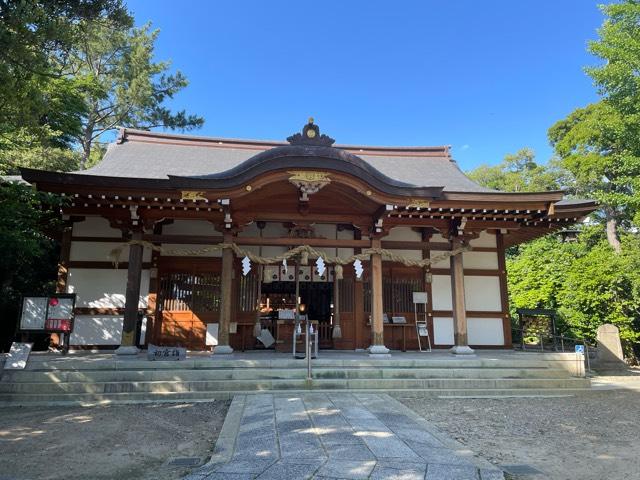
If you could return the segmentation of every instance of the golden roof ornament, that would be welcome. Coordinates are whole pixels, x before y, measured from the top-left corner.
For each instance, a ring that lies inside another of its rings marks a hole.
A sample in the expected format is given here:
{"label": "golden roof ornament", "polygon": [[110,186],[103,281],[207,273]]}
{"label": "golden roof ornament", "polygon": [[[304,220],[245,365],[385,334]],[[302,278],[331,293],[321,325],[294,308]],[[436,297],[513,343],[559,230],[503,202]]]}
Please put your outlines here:
{"label": "golden roof ornament", "polygon": [[287,141],[292,145],[321,146],[332,146],[336,141],[332,138],[323,134],[321,136],[319,127],[314,122],[314,118],[309,116],[308,123],[303,128],[301,133],[297,133],[287,138]]}

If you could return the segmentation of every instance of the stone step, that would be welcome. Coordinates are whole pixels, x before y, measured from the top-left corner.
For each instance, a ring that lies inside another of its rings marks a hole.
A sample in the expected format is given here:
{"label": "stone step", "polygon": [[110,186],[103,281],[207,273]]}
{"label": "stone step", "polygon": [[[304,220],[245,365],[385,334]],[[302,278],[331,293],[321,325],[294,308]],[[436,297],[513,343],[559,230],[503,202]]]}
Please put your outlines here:
{"label": "stone step", "polygon": [[[149,361],[141,359],[126,360],[100,359],[89,361],[84,358],[61,357],[50,360],[39,360],[37,356],[30,358],[26,371],[50,371],[111,370],[125,371],[134,370],[197,370],[238,369],[278,369],[305,368],[304,360],[285,359],[281,358],[248,360],[249,359],[189,358],[183,361]],[[455,358],[393,359],[351,359],[319,358],[313,360],[313,368],[373,368],[382,369],[405,368],[478,368],[563,369],[568,370],[574,368],[575,357],[568,354],[515,354],[510,358]]]}
{"label": "stone step", "polygon": [[503,379],[466,379],[454,378],[432,379],[314,379],[309,386],[304,379],[241,380],[169,381],[84,382],[39,383],[15,382],[16,383],[0,382],[0,393],[15,394],[83,394],[136,393],[140,392],[151,393],[170,393],[232,391],[273,391],[299,389],[333,389],[337,390],[352,389],[370,389],[385,390],[408,389],[496,389],[582,388],[589,385],[589,379],[573,378],[525,378]]}
{"label": "stone step", "polygon": [[[179,370],[143,370],[51,371],[5,371],[1,382],[22,383],[106,382],[149,381],[245,380],[284,379],[305,379],[307,370],[302,368],[288,369],[277,369],[250,368],[245,369]],[[409,379],[454,378],[484,379],[501,378],[566,378],[571,377],[567,371],[559,369],[487,368],[349,368],[339,369],[322,367],[313,369],[314,379]]]}
{"label": "stone step", "polygon": [[[235,394],[242,394],[265,393],[261,391],[239,391],[228,390],[222,391],[187,392],[135,392],[100,394],[20,394],[0,393],[0,407],[8,407],[24,405],[38,406],[59,405],[83,405],[168,402],[193,402],[231,399]],[[395,393],[428,398],[449,397],[510,397],[561,396],[578,394],[589,391],[588,386],[577,386],[570,388],[488,389],[394,389]],[[324,393],[335,393],[348,391],[358,393],[377,393],[380,389],[354,389],[346,390],[342,389],[316,388],[313,392]],[[289,389],[286,394],[298,394],[309,393],[309,389]]]}

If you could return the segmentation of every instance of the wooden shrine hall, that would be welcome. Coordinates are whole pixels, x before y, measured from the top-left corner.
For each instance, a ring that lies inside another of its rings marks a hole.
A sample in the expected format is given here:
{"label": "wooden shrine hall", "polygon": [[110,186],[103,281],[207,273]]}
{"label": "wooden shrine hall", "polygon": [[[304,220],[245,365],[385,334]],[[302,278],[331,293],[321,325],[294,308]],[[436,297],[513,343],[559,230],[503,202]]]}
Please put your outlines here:
{"label": "wooden shrine hall", "polygon": [[[75,325],[69,341],[72,347],[113,349],[126,354],[150,344],[180,346],[193,350],[213,349],[214,354],[261,348],[290,351],[296,315],[302,315],[315,326],[321,348],[368,350],[373,355],[387,355],[389,349],[418,349],[416,318],[424,318],[433,348],[450,348],[454,354],[471,353],[473,348],[511,348],[511,333],[505,264],[505,248],[571,225],[595,209],[595,202],[563,199],[563,192],[505,193],[481,187],[465,176],[451,157],[449,147],[384,147],[337,145],[311,121],[284,142],[199,137],[123,129],[98,165],[83,171],[67,173],[22,169],[22,177],[40,190],[57,193],[67,198],[62,211],[66,227],[63,235],[57,291],[76,294]],[[413,292],[426,292],[427,303],[413,304]],[[266,331],[274,344],[257,339]]]}

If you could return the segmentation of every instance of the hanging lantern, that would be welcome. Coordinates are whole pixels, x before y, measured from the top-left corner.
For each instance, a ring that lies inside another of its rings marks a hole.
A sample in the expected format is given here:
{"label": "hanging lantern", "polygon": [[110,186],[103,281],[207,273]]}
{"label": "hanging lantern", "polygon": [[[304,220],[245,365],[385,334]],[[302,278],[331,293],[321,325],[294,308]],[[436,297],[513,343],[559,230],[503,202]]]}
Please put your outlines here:
{"label": "hanging lantern", "polygon": [[242,270],[243,276],[245,276],[250,272],[251,268],[251,263],[250,259],[246,256],[245,256],[242,261]]}

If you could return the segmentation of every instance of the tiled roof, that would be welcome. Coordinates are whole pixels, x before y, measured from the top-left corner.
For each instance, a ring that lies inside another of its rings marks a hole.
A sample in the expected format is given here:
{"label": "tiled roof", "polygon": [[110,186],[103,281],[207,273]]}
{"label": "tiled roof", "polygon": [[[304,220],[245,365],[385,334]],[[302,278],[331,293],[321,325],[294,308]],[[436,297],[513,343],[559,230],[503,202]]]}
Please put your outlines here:
{"label": "tiled roof", "polygon": [[[76,173],[84,175],[155,179],[165,179],[169,176],[200,176],[220,173],[235,167],[265,150],[289,145],[282,142],[211,138],[159,133],[127,129],[122,131],[118,141],[110,145],[102,161],[92,168]],[[466,176],[450,156],[448,147],[381,147],[336,145],[335,148],[345,150],[359,157],[387,177],[417,187],[443,187],[446,192],[489,192],[493,191],[475,183]]]}

